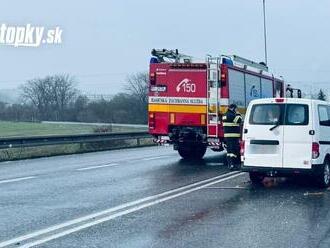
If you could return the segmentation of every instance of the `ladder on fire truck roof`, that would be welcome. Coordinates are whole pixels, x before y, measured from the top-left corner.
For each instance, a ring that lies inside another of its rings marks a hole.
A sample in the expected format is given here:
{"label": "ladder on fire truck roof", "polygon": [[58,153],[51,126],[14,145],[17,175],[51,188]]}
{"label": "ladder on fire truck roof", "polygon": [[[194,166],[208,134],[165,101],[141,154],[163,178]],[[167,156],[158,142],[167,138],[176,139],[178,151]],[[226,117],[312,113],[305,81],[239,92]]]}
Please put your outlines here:
{"label": "ladder on fire truck roof", "polygon": [[[212,57],[210,56],[206,58],[207,68],[207,137],[218,137],[219,112],[219,107],[220,107],[218,103],[220,94],[219,89],[219,83],[220,67],[221,59],[218,57]],[[215,131],[210,132],[210,128]]]}
{"label": "ladder on fire truck roof", "polygon": [[253,67],[259,69],[259,70],[268,72],[268,66],[263,62],[258,63],[253,61],[236,55],[229,56],[233,61],[244,65],[247,66]]}

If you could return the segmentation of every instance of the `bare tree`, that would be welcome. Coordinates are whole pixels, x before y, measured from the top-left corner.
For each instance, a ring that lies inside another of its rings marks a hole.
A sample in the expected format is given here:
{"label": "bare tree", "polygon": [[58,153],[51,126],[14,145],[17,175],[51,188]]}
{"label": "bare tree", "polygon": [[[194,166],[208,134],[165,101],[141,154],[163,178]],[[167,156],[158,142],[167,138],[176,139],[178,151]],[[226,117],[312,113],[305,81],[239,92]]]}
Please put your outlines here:
{"label": "bare tree", "polygon": [[127,81],[125,89],[129,94],[130,98],[126,98],[128,99],[130,104],[133,104],[130,107],[135,110],[135,114],[133,114],[134,118],[134,122],[139,122],[146,123],[147,121],[147,114],[148,94],[148,90],[149,76],[147,72],[138,72],[140,73],[133,74],[128,76],[126,80]]}
{"label": "bare tree", "polygon": [[72,103],[73,101],[77,95],[78,91],[75,87],[75,79],[67,74],[62,74],[64,75],[56,75],[52,77],[52,82],[51,86],[52,98],[55,109],[57,113],[57,118],[63,120],[64,115],[65,111],[71,101]]}
{"label": "bare tree", "polygon": [[146,105],[148,100],[148,89],[149,77],[147,72],[138,72],[138,73],[127,76],[126,81],[127,82],[125,86],[126,91],[130,94],[136,97],[140,100],[143,105]]}
{"label": "bare tree", "polygon": [[51,78],[47,77],[43,79],[38,78],[30,80],[25,84],[22,87],[22,98],[32,103],[35,107],[41,119],[48,119],[49,115],[50,114],[48,110],[49,110],[51,103],[51,94],[50,79]]}
{"label": "bare tree", "polygon": [[53,76],[48,76],[44,78],[39,78],[30,80],[22,86],[22,95],[24,99],[31,103],[35,107],[38,112],[39,116],[42,120],[48,120],[52,119],[59,120],[64,118],[65,111],[68,106],[70,102],[74,101],[76,95],[78,91],[75,87],[75,81],[71,76],[67,75],[55,75]]}

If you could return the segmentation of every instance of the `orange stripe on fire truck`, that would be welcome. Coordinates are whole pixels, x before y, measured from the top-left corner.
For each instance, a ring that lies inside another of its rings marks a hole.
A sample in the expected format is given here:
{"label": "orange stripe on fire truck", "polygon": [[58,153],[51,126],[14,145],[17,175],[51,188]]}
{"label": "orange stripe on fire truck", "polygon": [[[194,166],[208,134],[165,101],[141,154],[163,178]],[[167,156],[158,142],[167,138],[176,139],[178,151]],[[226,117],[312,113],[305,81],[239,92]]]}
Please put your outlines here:
{"label": "orange stripe on fire truck", "polygon": [[197,105],[181,105],[157,104],[149,104],[149,106],[148,110],[151,112],[162,112],[181,113],[206,113],[206,104],[205,106]]}
{"label": "orange stripe on fire truck", "polygon": [[[186,114],[193,113],[206,114],[207,112],[206,105],[204,106],[192,105],[188,105],[160,104],[149,104],[148,108],[149,112],[163,112],[170,113],[168,112],[175,113],[188,113]],[[226,106],[220,106],[220,110],[221,114],[226,112],[228,107]],[[246,108],[238,108],[238,110],[241,114],[245,114],[246,110]]]}

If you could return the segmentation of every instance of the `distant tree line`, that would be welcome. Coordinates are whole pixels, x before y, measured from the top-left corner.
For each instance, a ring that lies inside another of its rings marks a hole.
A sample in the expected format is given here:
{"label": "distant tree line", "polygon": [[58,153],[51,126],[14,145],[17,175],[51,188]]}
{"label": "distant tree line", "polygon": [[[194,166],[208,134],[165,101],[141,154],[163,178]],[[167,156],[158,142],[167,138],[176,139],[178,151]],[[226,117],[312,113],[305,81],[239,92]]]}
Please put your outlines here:
{"label": "distant tree line", "polygon": [[91,101],[77,90],[77,81],[70,75],[60,75],[48,76],[44,78],[38,78],[27,81],[21,88],[21,92],[22,102],[15,104],[7,104],[0,101],[0,120],[17,121],[67,121],[90,122],[127,123],[143,124],[147,122],[147,103],[148,73],[138,73],[128,76],[125,85],[125,92],[116,94],[112,99],[108,100],[101,99],[97,101]]}

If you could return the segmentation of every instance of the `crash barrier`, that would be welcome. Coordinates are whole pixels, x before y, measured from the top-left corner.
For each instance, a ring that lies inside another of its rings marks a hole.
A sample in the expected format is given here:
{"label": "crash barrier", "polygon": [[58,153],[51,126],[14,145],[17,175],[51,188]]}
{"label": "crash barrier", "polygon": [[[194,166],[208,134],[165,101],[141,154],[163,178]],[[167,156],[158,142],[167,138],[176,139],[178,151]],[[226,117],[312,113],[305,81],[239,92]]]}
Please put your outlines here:
{"label": "crash barrier", "polygon": [[152,137],[145,131],[140,132],[132,132],[110,133],[87,134],[71,135],[61,135],[43,136],[21,137],[16,137],[0,138],[0,149],[17,148],[35,147],[37,146],[54,145],[70,144],[79,143],[86,143],[107,141],[132,140],[136,140],[138,147],[141,139],[150,138]]}

